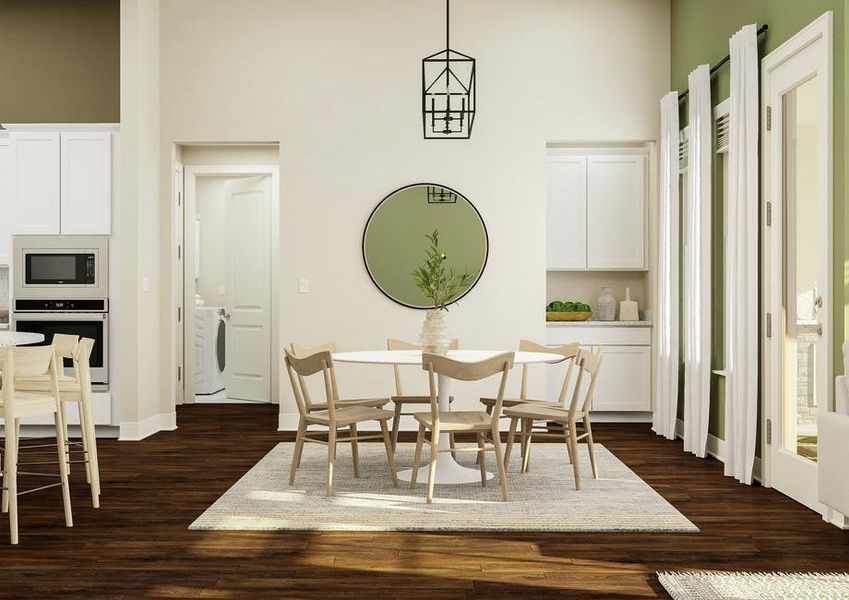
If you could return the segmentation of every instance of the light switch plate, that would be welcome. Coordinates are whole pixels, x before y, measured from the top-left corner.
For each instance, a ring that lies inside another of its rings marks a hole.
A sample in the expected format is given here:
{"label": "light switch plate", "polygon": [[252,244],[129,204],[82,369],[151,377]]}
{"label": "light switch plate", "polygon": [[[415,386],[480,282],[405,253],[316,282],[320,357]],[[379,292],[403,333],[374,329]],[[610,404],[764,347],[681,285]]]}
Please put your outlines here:
{"label": "light switch plate", "polygon": [[218,295],[221,296],[226,296],[226,286],[224,285],[218,285],[217,290]]}
{"label": "light switch plate", "polygon": [[309,293],[309,280],[301,277],[302,278],[298,278],[298,293]]}
{"label": "light switch plate", "polygon": [[141,280],[141,289],[143,293],[148,293],[150,290],[150,279],[147,277],[142,277]]}

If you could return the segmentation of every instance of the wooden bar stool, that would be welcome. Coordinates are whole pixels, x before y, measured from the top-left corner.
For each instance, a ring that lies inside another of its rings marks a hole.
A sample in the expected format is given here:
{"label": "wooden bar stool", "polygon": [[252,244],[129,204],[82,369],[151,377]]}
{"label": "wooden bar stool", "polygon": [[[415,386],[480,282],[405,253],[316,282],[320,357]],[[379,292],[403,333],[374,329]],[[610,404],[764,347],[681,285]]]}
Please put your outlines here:
{"label": "wooden bar stool", "polygon": [[[60,408],[57,359],[52,346],[19,348],[0,348],[0,367],[2,371],[2,386],[0,397],[5,439],[2,470],[3,485],[2,498],[2,511],[9,514],[11,544],[18,544],[18,497],[23,494],[61,485],[63,499],[65,523],[68,528],[73,526],[68,476],[65,428]],[[19,471],[17,467],[32,464],[43,464],[41,460],[33,463],[20,463],[18,453],[20,419],[53,414],[55,428],[58,474],[59,482],[44,485],[19,492],[17,478],[19,474],[42,477],[51,475],[40,473]],[[49,392],[23,392],[15,388],[17,377],[37,377],[45,377],[49,384]]]}

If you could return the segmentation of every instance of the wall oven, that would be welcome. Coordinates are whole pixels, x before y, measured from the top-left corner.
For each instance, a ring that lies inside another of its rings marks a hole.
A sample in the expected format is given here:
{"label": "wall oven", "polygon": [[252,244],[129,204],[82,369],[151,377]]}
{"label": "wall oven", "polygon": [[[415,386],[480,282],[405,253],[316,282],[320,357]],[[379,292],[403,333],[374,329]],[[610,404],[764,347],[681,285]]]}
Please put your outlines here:
{"label": "wall oven", "polygon": [[108,238],[104,236],[36,236],[27,235],[14,237],[14,298],[108,298]]}
{"label": "wall oven", "polygon": [[[14,330],[38,333],[45,335],[44,344],[50,344],[54,334],[59,333],[91,338],[94,342],[90,363],[93,384],[107,385],[109,381],[108,359],[109,353],[109,326],[108,299],[60,299],[44,300],[19,298],[14,300],[14,309],[12,315]],[[68,374],[73,374],[73,365],[69,359],[65,359],[65,369]]]}

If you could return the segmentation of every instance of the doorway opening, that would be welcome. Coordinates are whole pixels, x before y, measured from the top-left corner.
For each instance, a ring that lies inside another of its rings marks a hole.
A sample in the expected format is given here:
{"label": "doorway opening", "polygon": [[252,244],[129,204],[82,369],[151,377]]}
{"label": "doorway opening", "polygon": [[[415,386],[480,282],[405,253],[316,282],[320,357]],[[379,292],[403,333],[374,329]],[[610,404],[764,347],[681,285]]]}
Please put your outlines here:
{"label": "doorway opening", "polygon": [[177,403],[269,403],[277,401],[279,384],[275,360],[278,343],[277,286],[279,267],[279,189],[278,148],[276,144],[209,146],[185,145],[177,147],[175,167],[175,234],[178,238],[176,289],[177,303]]}

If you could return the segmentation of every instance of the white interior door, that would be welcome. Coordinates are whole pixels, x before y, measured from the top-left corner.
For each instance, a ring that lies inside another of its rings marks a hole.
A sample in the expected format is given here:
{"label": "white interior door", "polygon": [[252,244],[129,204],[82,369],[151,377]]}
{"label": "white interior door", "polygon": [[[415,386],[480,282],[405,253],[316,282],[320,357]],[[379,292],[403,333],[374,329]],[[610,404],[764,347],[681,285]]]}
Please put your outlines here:
{"label": "white interior door", "polygon": [[270,300],[271,296],[271,214],[271,178],[266,176],[229,180],[226,185],[227,243],[227,276],[228,302],[227,311],[225,384],[228,398],[266,402],[270,402],[271,396]]}
{"label": "white interior door", "polygon": [[764,100],[769,117],[764,141],[766,221],[763,265],[767,338],[764,359],[767,467],[764,482],[805,505],[821,512],[817,496],[817,416],[830,408],[832,372],[831,358],[832,242],[831,197],[832,179],[831,60],[830,17],[828,13],[764,59]]}

